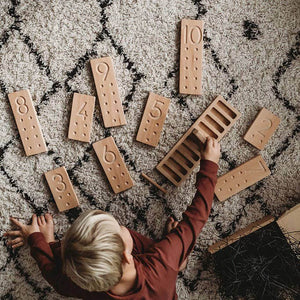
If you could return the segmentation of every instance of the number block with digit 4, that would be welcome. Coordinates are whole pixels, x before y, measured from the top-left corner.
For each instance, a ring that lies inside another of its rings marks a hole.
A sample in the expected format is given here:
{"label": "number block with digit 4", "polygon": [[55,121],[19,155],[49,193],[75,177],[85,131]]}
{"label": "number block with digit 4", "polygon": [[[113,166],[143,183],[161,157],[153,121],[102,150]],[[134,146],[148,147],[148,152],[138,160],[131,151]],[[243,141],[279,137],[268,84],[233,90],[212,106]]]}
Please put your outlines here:
{"label": "number block with digit 4", "polygon": [[153,93],[149,93],[149,97],[146,105],[141,123],[139,129],[136,139],[138,141],[149,145],[154,147],[158,145],[160,137],[164,122],[165,121],[170,102],[170,100],[161,96],[157,95]]}
{"label": "number block with digit 4", "polygon": [[279,125],[280,121],[280,119],[265,108],[262,108],[260,112],[258,114],[256,118],[246,133],[244,137],[245,140],[260,150],[262,150],[265,146],[270,138],[273,134]]}
{"label": "number block with digit 4", "polygon": [[47,172],[46,171],[45,176],[47,181],[54,199],[58,208],[60,212],[79,206],[79,202],[77,197],[75,193],[71,182],[65,167],[61,167]]}
{"label": "number block with digit 4", "polygon": [[101,140],[93,144],[93,147],[107,177],[114,192],[114,193],[118,193],[126,190],[130,188],[134,185],[133,181],[126,166],[124,161],[115,143],[114,139],[111,136]]}
{"label": "number block with digit 4", "polygon": [[47,151],[47,148],[44,139],[32,100],[29,90],[23,90],[8,94],[9,101],[12,109],[17,126],[22,142],[26,155],[27,156],[38,154]]}
{"label": "number block with digit 4", "polygon": [[74,93],[73,98],[72,108],[69,128],[68,137],[70,139],[86,142],[90,142],[90,137],[92,124],[93,116],[95,101],[95,97],[76,93]]}

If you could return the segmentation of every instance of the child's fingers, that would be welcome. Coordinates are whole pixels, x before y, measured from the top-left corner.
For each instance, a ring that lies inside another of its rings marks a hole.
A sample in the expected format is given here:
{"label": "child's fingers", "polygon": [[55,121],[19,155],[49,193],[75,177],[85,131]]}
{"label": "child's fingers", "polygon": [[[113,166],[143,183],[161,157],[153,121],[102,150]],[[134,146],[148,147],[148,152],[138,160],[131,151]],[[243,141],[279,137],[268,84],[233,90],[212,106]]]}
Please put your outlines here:
{"label": "child's fingers", "polygon": [[38,225],[37,221],[37,217],[36,214],[33,214],[32,219],[32,225]]}
{"label": "child's fingers", "polygon": [[207,143],[206,143],[208,148],[211,148],[213,145],[213,141],[211,137],[208,137],[207,139]]}
{"label": "child's fingers", "polygon": [[12,245],[13,250],[14,249],[20,247],[24,245],[24,242],[20,242],[17,244]]}
{"label": "child's fingers", "polygon": [[10,237],[13,236],[22,236],[22,232],[17,230],[15,231],[9,231],[4,234],[4,236]]}
{"label": "child's fingers", "polygon": [[10,220],[17,226],[21,228],[25,225],[24,224],[16,219],[12,217],[10,217]]}
{"label": "child's fingers", "polygon": [[42,225],[45,225],[46,221],[45,223],[45,218],[43,214],[41,217],[40,215],[40,218]]}
{"label": "child's fingers", "polygon": [[37,222],[40,227],[42,225],[40,217],[37,217]]}
{"label": "child's fingers", "polygon": [[21,242],[23,242],[23,238],[19,237],[17,238],[16,238],[7,242],[7,245],[12,245],[17,244]]}

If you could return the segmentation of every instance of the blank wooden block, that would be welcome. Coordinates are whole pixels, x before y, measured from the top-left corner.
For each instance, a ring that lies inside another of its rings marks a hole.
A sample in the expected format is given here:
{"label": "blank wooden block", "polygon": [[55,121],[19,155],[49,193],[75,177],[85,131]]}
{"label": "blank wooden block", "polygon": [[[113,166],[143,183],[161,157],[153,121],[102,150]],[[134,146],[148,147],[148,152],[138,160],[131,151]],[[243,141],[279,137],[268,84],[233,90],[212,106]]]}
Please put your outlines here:
{"label": "blank wooden block", "polygon": [[102,166],[107,177],[114,192],[117,193],[124,191],[130,188],[134,185],[124,161],[114,141],[113,137],[108,137],[97,142],[92,145]]}
{"label": "blank wooden block", "polygon": [[74,93],[73,98],[72,108],[70,122],[69,127],[68,138],[80,141],[86,142],[90,142],[90,137],[93,118],[94,107],[95,103],[95,97],[81,94],[77,93]]}
{"label": "blank wooden block", "polygon": [[142,177],[144,178],[148,181],[153,185],[163,192],[165,195],[167,192],[163,187],[158,184],[152,179],[150,177],[143,173],[141,173]]}
{"label": "blank wooden block", "polygon": [[165,121],[170,102],[170,100],[161,96],[157,95],[153,93],[149,93],[148,101],[147,102],[139,129],[136,139],[138,141],[149,145],[154,147],[158,145],[160,137],[164,122]]}
{"label": "blank wooden block", "polygon": [[[178,186],[190,175],[193,170],[200,162],[201,150],[203,146],[202,142],[199,142],[199,135],[202,140],[208,136],[214,137],[219,141],[230,129],[233,125],[240,117],[240,113],[227,102],[223,98],[222,96],[218,96],[175,145],[157,166],[157,170],[163,174],[167,178],[175,185]],[[198,132],[198,135],[195,135],[195,128]]]}
{"label": "blank wooden block", "polygon": [[270,175],[271,173],[268,167],[262,157],[259,155],[254,158],[243,164],[231,171],[218,178],[217,183],[215,187],[215,193],[217,197],[220,201],[223,201],[252,185],[266,177]]}
{"label": "blank wooden block", "polygon": [[47,172],[46,171],[45,176],[57,206],[60,212],[79,206],[79,202],[77,197],[75,193],[71,182],[65,167],[61,167]]}
{"label": "blank wooden block", "polygon": [[280,122],[280,119],[265,108],[262,108],[261,110],[252,124],[246,133],[244,137],[245,140],[260,150],[264,148],[266,144],[277,128]]}
{"label": "blank wooden block", "polygon": [[113,64],[111,57],[105,57],[101,58],[95,59],[90,60],[93,75],[98,97],[102,115],[105,128],[112,127],[123,125],[127,124],[126,123],[122,105],[120,98],[117,84],[114,71]]}
{"label": "blank wooden block", "polygon": [[203,26],[204,22],[200,20],[191,20],[183,19],[181,22],[181,36],[180,59],[180,68],[179,89],[179,93],[184,94],[201,95],[202,91],[202,73],[203,31]]}
{"label": "blank wooden block", "polygon": [[26,156],[28,156],[48,151],[47,149],[41,129],[32,100],[29,90],[25,89],[27,90],[23,90],[8,94],[9,101],[11,106],[20,136],[22,141]]}

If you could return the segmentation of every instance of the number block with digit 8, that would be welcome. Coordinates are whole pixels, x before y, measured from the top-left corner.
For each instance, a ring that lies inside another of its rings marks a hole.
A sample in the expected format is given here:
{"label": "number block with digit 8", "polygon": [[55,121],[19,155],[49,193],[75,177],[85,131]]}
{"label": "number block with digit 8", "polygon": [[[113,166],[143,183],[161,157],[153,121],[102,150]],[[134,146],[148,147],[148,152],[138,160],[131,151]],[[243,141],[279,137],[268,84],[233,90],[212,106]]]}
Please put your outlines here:
{"label": "number block with digit 8", "polygon": [[47,151],[47,148],[44,139],[32,100],[29,90],[22,90],[12,93],[8,94],[9,101],[12,109],[17,126],[22,142],[26,155],[27,156],[33,155],[45,152]]}
{"label": "number block with digit 8", "polygon": [[112,136],[101,140],[93,144],[93,147],[107,177],[114,192],[114,193],[118,193],[126,190],[132,187],[134,184],[123,159],[115,143],[115,142]]}
{"label": "number block with digit 8", "polygon": [[157,95],[153,93],[149,93],[149,97],[146,105],[141,123],[139,129],[136,139],[138,141],[149,145],[154,147],[158,145],[160,137],[164,122],[165,121],[170,102],[170,100],[161,96]]}
{"label": "number block with digit 8", "polygon": [[60,212],[79,206],[79,202],[77,197],[75,193],[71,182],[65,167],[61,167],[47,172],[46,171],[45,176],[52,194],[58,208]]}

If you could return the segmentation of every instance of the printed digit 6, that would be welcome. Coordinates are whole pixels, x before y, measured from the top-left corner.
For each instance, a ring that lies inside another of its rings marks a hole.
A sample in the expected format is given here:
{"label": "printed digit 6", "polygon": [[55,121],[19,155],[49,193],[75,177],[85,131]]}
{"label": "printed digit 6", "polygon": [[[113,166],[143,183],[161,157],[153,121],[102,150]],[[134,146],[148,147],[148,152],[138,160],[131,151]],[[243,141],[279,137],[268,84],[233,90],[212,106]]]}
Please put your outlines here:
{"label": "printed digit 6", "polygon": [[66,185],[64,181],[63,182],[63,177],[59,174],[55,174],[52,179],[54,181],[56,181],[57,185],[56,189],[58,192],[62,192],[66,189]]}
{"label": "printed digit 6", "polygon": [[116,160],[116,156],[114,152],[110,151],[107,151],[107,145],[105,145],[104,148],[103,159],[107,164],[111,164]]}
{"label": "printed digit 6", "polygon": [[27,105],[26,104],[26,99],[24,97],[20,96],[16,98],[17,109],[18,113],[22,115],[27,114],[27,113],[29,110]]}

